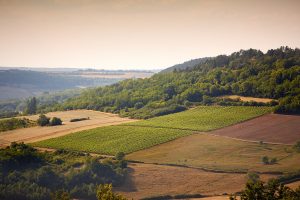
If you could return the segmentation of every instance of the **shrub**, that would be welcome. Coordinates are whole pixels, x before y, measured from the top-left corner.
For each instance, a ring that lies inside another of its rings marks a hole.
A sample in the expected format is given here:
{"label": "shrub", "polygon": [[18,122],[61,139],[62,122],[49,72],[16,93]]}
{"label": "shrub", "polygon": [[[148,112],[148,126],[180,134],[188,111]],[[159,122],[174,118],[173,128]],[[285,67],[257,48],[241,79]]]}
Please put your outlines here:
{"label": "shrub", "polygon": [[50,118],[46,117],[45,115],[41,114],[38,119],[37,121],[38,125],[43,126],[49,125],[50,121]]}
{"label": "shrub", "polygon": [[263,164],[269,164],[269,160],[268,156],[264,156],[262,159]]}
{"label": "shrub", "polygon": [[60,118],[54,117],[53,117],[50,123],[51,127],[52,126],[62,125],[62,120]]}
{"label": "shrub", "polygon": [[75,118],[70,120],[70,122],[74,122],[87,120],[91,119],[88,117],[86,118]]}

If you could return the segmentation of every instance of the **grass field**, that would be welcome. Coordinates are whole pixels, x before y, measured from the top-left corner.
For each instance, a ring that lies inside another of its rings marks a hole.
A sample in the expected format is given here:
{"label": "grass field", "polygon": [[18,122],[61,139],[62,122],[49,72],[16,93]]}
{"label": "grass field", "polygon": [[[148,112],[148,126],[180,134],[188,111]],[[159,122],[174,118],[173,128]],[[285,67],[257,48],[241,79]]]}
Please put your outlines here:
{"label": "grass field", "polygon": [[[227,171],[241,171],[245,172],[249,170],[251,171],[268,172],[291,172],[300,170],[300,154],[293,151],[291,146],[283,145],[277,145],[263,144],[241,141],[223,137],[206,134],[193,134],[193,135],[182,138],[157,146],[127,155],[127,159],[140,161],[149,163],[172,164],[182,165],[209,169]],[[270,158],[278,158],[278,163],[270,165],[266,165],[262,163],[262,156],[267,156]]]}
{"label": "grass field", "polygon": [[163,127],[167,128],[184,129],[198,131],[208,131],[224,127],[231,125],[271,112],[272,107],[253,107],[231,106],[226,107],[216,106],[200,106],[193,109],[187,111],[169,115],[162,116],[147,120],[140,121],[133,123],[127,125],[136,126]]}
{"label": "grass field", "polygon": [[120,126],[113,126],[103,127],[85,131],[70,134],[62,137],[56,138],[51,139],[34,143],[34,145],[41,147],[55,148],[57,149],[62,148],[81,151],[93,152],[97,153],[115,155],[116,153],[121,151],[125,153],[128,153],[143,149],[172,140],[177,139],[175,138],[186,136],[192,134],[192,131],[173,130],[161,128],[140,127]]}

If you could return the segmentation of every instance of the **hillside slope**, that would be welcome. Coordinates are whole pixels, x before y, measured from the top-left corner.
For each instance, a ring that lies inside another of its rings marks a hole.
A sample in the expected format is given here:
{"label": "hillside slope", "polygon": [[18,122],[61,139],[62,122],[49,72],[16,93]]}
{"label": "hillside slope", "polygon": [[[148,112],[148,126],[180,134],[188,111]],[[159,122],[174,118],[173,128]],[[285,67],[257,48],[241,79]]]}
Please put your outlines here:
{"label": "hillside slope", "polygon": [[191,68],[177,72],[161,73],[154,75],[150,78],[142,79],[133,79],[122,81],[113,85],[89,90],[83,93],[77,98],[73,98],[61,105],[54,106],[54,109],[73,109],[84,108],[116,113],[135,118],[147,118],[182,111],[189,107],[200,104],[205,105],[217,104],[224,105],[254,105],[258,106],[263,105],[276,105],[276,102],[265,103],[245,102],[240,102],[228,99],[223,99],[215,98],[221,95],[236,95],[280,99],[279,105],[276,109],[277,112],[292,113],[300,113],[300,50],[286,47],[282,47],[277,49],[272,49],[264,53],[258,50],[250,49],[233,53],[229,56],[223,55],[211,58],[203,63]]}

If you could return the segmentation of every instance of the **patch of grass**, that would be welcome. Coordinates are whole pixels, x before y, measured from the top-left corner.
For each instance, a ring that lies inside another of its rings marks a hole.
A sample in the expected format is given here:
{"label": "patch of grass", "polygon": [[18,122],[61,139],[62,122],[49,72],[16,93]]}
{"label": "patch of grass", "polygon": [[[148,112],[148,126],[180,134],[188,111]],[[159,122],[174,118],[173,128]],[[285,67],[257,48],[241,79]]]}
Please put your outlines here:
{"label": "patch of grass", "polygon": [[62,148],[72,150],[91,152],[114,155],[118,152],[128,153],[143,149],[172,140],[174,139],[192,134],[192,132],[190,131],[175,130],[162,128],[140,127],[121,126],[109,126],[105,127],[102,127],[85,131],[81,131],[64,136],[34,143],[33,145],[41,147],[45,147],[58,149]]}
{"label": "patch of grass", "polygon": [[199,106],[197,108],[182,112],[178,113],[154,118],[147,120],[140,121],[128,124],[126,125],[133,126],[138,126],[161,127],[170,128],[191,130],[198,131],[208,131],[224,127],[231,125],[253,118],[266,114],[271,112],[272,108],[270,107],[258,107],[228,106],[224,107],[220,106]]}

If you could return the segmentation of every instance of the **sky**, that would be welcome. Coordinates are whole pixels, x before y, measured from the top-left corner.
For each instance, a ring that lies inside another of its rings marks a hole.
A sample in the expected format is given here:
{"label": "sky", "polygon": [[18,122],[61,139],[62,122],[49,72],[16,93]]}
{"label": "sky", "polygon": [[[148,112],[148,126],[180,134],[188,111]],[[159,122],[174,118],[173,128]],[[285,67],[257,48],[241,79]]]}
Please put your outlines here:
{"label": "sky", "polygon": [[243,49],[255,48],[264,51],[282,46],[289,46],[293,48],[300,47],[300,0],[0,0],[0,66],[25,67],[66,67],[110,69],[162,69],[195,58],[228,54]]}

